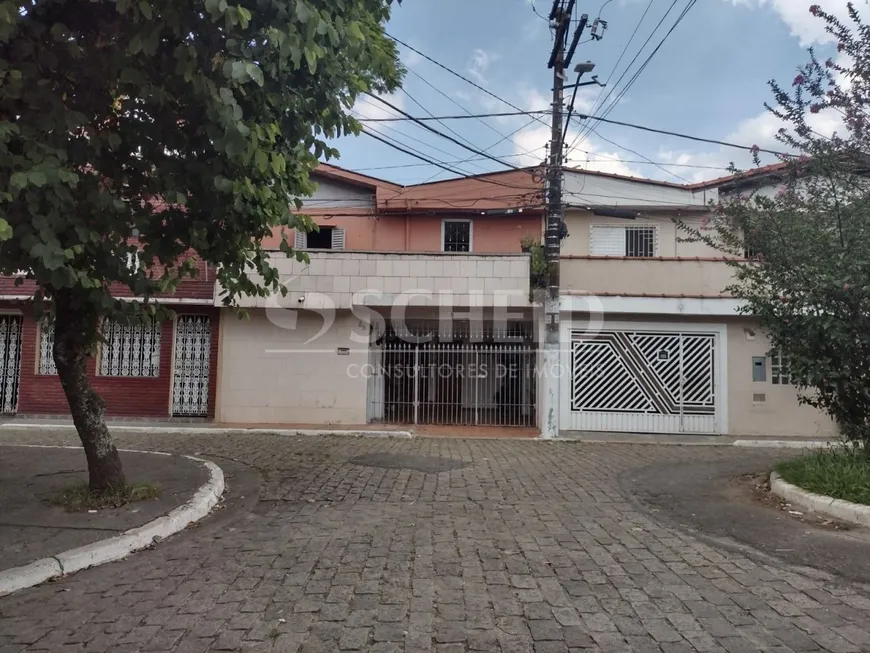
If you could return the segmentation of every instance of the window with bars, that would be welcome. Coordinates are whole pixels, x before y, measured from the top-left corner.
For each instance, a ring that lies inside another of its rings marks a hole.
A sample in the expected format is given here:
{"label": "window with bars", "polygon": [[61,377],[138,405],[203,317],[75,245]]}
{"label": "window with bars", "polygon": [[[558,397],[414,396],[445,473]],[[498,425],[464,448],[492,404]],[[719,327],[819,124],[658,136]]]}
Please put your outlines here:
{"label": "window with bars", "polygon": [[447,252],[472,252],[472,225],[471,221],[465,220],[444,220],[442,230],[442,251]]}
{"label": "window with bars", "polygon": [[789,369],[789,357],[778,350],[771,353],[771,383],[777,385],[788,385],[793,384]]}
{"label": "window with bars", "polygon": [[657,228],[653,226],[643,226],[635,225],[625,226],[593,225],[590,240],[590,254],[594,256],[637,257],[656,257],[657,243]]}
{"label": "window with bars", "polygon": [[54,334],[54,325],[52,321],[48,320],[43,320],[39,326],[40,337],[38,367],[38,374],[43,375],[57,375],[57,370],[53,356]]}
{"label": "window with bars", "polygon": [[114,321],[106,320],[103,325],[104,342],[101,348],[98,373],[102,376],[141,377],[159,377],[161,325],[158,321],[147,324],[122,324]]}

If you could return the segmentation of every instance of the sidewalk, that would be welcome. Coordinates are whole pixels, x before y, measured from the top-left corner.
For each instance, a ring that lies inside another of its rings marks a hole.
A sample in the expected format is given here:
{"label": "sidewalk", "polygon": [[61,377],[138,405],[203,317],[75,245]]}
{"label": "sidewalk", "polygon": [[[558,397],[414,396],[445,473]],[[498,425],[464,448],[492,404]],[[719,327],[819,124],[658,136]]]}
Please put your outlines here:
{"label": "sidewalk", "polygon": [[83,450],[2,445],[0,451],[0,571],[19,566],[110,537],[152,521],[188,501],[209,476],[202,465],[183,457],[121,452],[128,483],[147,483],[159,486],[162,491],[157,499],[138,502],[119,508],[103,510],[96,513],[67,513],[63,507],[51,505],[51,499],[67,488],[87,481],[86,461]]}
{"label": "sidewalk", "polygon": [[[194,419],[156,420],[138,419],[107,419],[108,428],[114,432],[151,431],[188,433],[231,432],[295,432],[308,435],[327,434],[391,437],[409,437],[413,436],[463,438],[507,438],[532,439],[540,437],[540,432],[535,428],[522,427],[430,425],[370,424],[355,425],[351,424],[255,423],[225,423]],[[72,420],[62,417],[17,417],[0,421],[0,434],[5,430],[48,428],[73,428]]]}

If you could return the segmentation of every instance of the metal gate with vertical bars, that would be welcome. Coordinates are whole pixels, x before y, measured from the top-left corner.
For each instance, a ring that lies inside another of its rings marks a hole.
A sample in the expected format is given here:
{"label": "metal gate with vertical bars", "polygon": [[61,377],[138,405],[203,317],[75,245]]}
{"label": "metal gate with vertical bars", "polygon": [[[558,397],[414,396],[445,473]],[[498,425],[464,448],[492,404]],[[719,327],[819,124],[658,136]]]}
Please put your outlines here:
{"label": "metal gate with vertical bars", "polygon": [[0,414],[6,415],[15,413],[17,409],[20,372],[22,321],[21,315],[0,315]]}
{"label": "metal gate with vertical bars", "polygon": [[717,335],[713,333],[620,331],[613,330],[590,335],[578,331],[572,332],[570,356],[571,375],[570,388],[570,428],[574,430],[679,433],[716,433],[718,428],[717,383]]}
{"label": "metal gate with vertical bars", "polygon": [[369,421],[398,424],[492,426],[535,426],[535,347],[527,343],[503,344],[471,343],[427,343],[391,342],[372,348],[371,373],[369,380]]}
{"label": "metal gate with vertical bars", "polygon": [[175,355],[173,379],[172,416],[207,416],[208,409],[211,341],[211,318],[206,315],[179,315],[176,322],[175,337]]}

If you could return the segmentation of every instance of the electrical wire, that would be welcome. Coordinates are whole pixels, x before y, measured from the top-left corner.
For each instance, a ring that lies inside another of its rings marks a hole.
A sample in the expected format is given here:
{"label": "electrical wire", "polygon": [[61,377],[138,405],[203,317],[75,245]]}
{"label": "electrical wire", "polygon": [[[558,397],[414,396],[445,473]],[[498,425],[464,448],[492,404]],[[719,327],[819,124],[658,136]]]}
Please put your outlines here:
{"label": "electrical wire", "polygon": [[[588,120],[635,129],[673,137],[749,151],[756,151],[773,155],[790,157],[788,153],[718,140],[686,134],[678,132],[654,128],[632,123],[604,118],[588,114],[575,114],[571,117],[575,122]],[[423,119],[414,117],[397,117],[395,121],[415,121]],[[532,122],[539,120],[533,116],[534,111],[521,111],[516,115],[523,115],[532,116]],[[463,118],[462,116],[454,117],[447,117],[441,116],[440,119],[455,118]],[[360,122],[372,122],[367,119]],[[519,156],[517,155],[504,155],[507,156]]]}
{"label": "electrical wire", "polygon": [[[437,152],[451,158],[456,156],[455,152],[451,152],[431,144],[425,141],[391,127],[385,125],[380,128],[398,135],[404,139],[408,139]],[[411,146],[407,143],[395,137],[373,129],[374,132],[386,137],[392,138],[398,143],[405,147],[413,149],[419,152],[419,150]],[[476,163],[470,164],[479,171],[488,172],[487,168]],[[462,170],[462,174],[467,175],[476,174]],[[351,110],[354,114],[358,115],[357,111]]]}
{"label": "electrical wire", "polygon": [[[406,48],[414,52],[430,62],[469,84],[493,98],[518,111],[523,111],[520,107],[501,97],[477,83],[436,60],[401,40],[385,32],[385,36]],[[545,120],[537,119],[542,125],[549,126]]]}
{"label": "electrical wire", "polygon": [[637,80],[670,36],[697,2],[697,0],[690,0],[682,12],[677,18],[674,23],[656,47],[648,56],[614,100],[601,117],[607,117]]}
{"label": "electrical wire", "polygon": [[[719,166],[696,164],[664,162],[652,162],[645,160],[627,160],[581,149],[575,150],[586,154],[588,162],[593,163],[597,160],[619,162],[618,163],[652,165],[657,164],[665,166],[704,170],[712,170],[727,171],[731,168],[724,166]],[[395,170],[411,168],[427,167],[431,164],[421,163],[413,163],[371,167],[356,168],[349,171],[360,173],[385,170]],[[449,165],[456,164],[461,164],[470,160],[465,159],[461,160],[444,162]],[[517,157],[526,156],[525,154],[506,155],[506,157]],[[484,158],[479,158],[478,161],[484,161]],[[574,168],[567,166],[569,170]]]}
{"label": "electrical wire", "polygon": [[425,129],[461,147],[478,155],[484,156],[489,159],[505,167],[517,170],[523,169],[501,160],[497,157],[490,155],[477,148],[469,146],[454,138],[435,129],[399,108],[395,105],[377,95],[369,94],[369,95],[385,105],[401,114],[406,116],[414,122],[420,125]]}
{"label": "electrical wire", "polygon": [[[423,154],[401,146],[391,141],[382,134],[375,133],[369,128],[363,127],[362,133],[396,150],[461,177],[469,177],[469,175],[453,168],[439,161],[431,159]],[[529,187],[522,187],[504,183],[484,177],[476,177],[482,182],[517,190],[530,190]],[[515,169],[522,171],[525,169],[519,168]]]}
{"label": "electrical wire", "polygon": [[404,88],[401,88],[402,92],[417,106],[427,114],[428,114],[429,118],[433,120],[446,129],[455,136],[463,141],[470,146],[475,147],[473,143],[444,123],[442,119],[436,117]]}
{"label": "electrical wire", "polygon": [[592,128],[590,133],[594,133],[597,137],[614,146],[631,153],[644,159],[649,163],[655,166],[667,174],[672,176],[686,183],[691,183],[689,180],[667,169],[640,153],[632,149],[617,143],[601,135],[596,129]]}
{"label": "electrical wire", "polygon": [[[635,26],[634,30],[626,43],[616,63],[610,72],[605,82],[604,86],[600,89],[596,98],[592,105],[594,113],[596,109],[603,105],[608,99],[613,88],[608,89],[608,94],[603,101],[599,104],[601,98],[624,57],[650,10],[655,0],[650,0],[646,8]],[[573,146],[582,135],[581,133],[571,146]]]}
{"label": "electrical wire", "polygon": [[[550,110],[534,110],[526,111],[520,110],[510,112],[496,112],[476,114],[468,113],[465,115],[448,115],[440,116],[420,117],[416,118],[421,121],[463,120],[470,119],[478,119],[493,117],[530,116],[537,114],[549,114]],[[397,116],[395,117],[373,118],[367,118],[362,121],[366,122],[383,122],[406,121],[410,118]],[[483,120],[479,120],[484,124],[491,128],[500,136],[504,136],[504,134],[496,130]],[[424,81],[426,81],[424,77],[417,75]],[[449,99],[449,95],[443,94]]]}

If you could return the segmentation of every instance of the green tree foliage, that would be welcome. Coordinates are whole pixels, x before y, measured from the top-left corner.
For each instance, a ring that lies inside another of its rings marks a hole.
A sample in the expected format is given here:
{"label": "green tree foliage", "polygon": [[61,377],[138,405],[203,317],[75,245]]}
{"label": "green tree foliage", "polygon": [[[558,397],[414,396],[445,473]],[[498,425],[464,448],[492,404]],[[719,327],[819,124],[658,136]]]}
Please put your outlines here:
{"label": "green tree foliage", "polygon": [[[801,400],[830,414],[848,438],[870,444],[870,177],[870,136],[867,107],[870,97],[870,29],[850,4],[848,21],[843,22],[814,5],[809,9],[838,41],[838,57],[821,62],[813,51],[788,88],[771,82],[775,103],[767,108],[784,122],[777,138],[796,156],[782,156],[785,168],[758,185],[744,187],[737,195],[722,199],[721,209],[707,231],[694,231],[694,236],[741,260],[731,262],[737,279],[730,290],[744,302],[743,312],[755,316],[770,337],[772,348],[786,354],[791,380],[799,389]],[[814,129],[818,115],[842,122],[833,136],[827,136]]]}
{"label": "green tree foliage", "polygon": [[[103,421],[104,404],[89,385],[84,364],[99,341],[99,324],[106,317],[144,321],[163,312],[156,299],[196,272],[194,254],[210,264],[226,292],[227,304],[242,294],[264,295],[282,288],[259,243],[280,226],[311,228],[310,220],[291,213],[289,208],[314,189],[308,177],[318,158],[338,155],[326,141],[360,129],[347,112],[361,91],[383,92],[396,88],[402,78],[395,47],[383,32],[392,0],[0,0],[0,239],[0,274],[26,269],[36,284],[35,300],[48,299],[55,314],[55,361],[88,458],[92,490],[124,484],[121,466]],[[121,302],[112,293],[119,286],[129,290],[143,302]]]}

